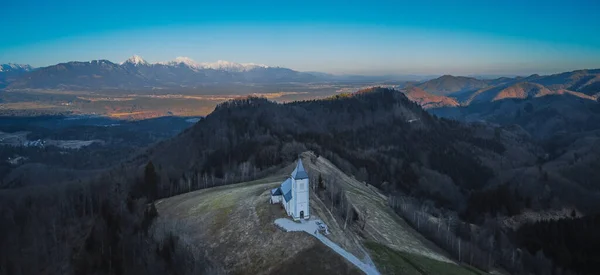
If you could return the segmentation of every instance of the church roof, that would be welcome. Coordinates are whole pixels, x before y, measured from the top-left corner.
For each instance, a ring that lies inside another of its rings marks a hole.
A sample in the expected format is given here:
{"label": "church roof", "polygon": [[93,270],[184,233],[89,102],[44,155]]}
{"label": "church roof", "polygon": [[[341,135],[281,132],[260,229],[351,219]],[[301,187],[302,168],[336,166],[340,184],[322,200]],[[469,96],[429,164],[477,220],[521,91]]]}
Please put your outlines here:
{"label": "church roof", "polygon": [[308,175],[305,170],[302,163],[301,159],[299,157],[296,168],[294,170],[291,175],[292,177],[293,178],[297,180],[300,179],[307,179],[308,177]]}
{"label": "church roof", "polygon": [[281,185],[279,189],[280,189],[286,202],[288,202],[292,197],[292,192],[291,194],[292,188],[292,180],[291,178],[287,178]]}
{"label": "church roof", "polygon": [[280,188],[278,187],[279,188],[275,188],[271,190],[271,195],[274,196],[282,195],[282,192]]}
{"label": "church roof", "polygon": [[292,194],[290,190],[288,193],[284,194],[283,198],[284,198],[286,202],[289,202],[292,198]]}

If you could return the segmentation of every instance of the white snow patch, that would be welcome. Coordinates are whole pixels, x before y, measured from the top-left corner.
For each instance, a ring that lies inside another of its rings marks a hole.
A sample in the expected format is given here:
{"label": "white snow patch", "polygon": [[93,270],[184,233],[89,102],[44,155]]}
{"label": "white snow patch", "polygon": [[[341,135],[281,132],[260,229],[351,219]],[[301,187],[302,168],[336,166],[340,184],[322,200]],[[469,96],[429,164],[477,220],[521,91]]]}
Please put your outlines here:
{"label": "white snow patch", "polygon": [[192,59],[187,57],[183,57],[179,56],[181,57],[176,57],[173,61],[163,62],[156,63],[158,64],[171,66],[175,66],[184,65],[190,68],[195,69],[199,69],[200,67],[199,63],[198,63]]}
{"label": "white snow patch", "polygon": [[375,266],[365,263],[352,254],[348,252],[323,235],[319,233],[318,228],[317,222],[323,222],[317,219],[312,219],[307,221],[303,221],[299,223],[286,218],[280,218],[275,220],[275,224],[284,230],[288,232],[293,231],[303,231],[315,237],[319,240],[324,244],[329,247],[335,252],[346,259],[368,275],[378,275],[380,274],[375,267]]}
{"label": "white snow patch", "polygon": [[205,69],[223,70],[233,72],[241,72],[246,71],[257,68],[267,68],[268,66],[262,64],[248,63],[237,63],[228,61],[220,60],[216,61],[218,62],[210,62],[200,63],[200,66]]}
{"label": "white snow patch", "polygon": [[176,57],[173,61],[163,62],[159,62],[158,64],[173,66],[185,65],[193,69],[209,69],[225,71],[232,72],[243,72],[251,70],[257,68],[268,68],[269,66],[261,64],[251,63],[237,63],[228,61],[220,60],[213,62],[205,62],[199,63],[188,57]]}
{"label": "white snow patch", "polygon": [[0,64],[0,72],[20,71],[31,71],[32,69],[32,67],[31,66],[27,64],[22,64],[9,63],[5,64]]}
{"label": "white snow patch", "polygon": [[138,65],[147,65],[148,63],[141,57],[137,55],[133,55],[133,56],[126,60],[126,61],[120,64],[124,64],[127,63],[132,64],[137,66]]}
{"label": "white snow patch", "polygon": [[192,59],[188,57],[178,57],[172,62],[179,64],[184,64],[193,67],[198,67],[198,63]]}

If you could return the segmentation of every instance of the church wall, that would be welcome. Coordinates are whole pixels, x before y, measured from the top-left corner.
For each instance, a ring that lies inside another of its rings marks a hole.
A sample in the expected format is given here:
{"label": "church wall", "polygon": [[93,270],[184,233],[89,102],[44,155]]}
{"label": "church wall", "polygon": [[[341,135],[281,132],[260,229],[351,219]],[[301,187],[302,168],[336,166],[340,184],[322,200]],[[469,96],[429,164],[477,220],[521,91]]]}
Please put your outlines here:
{"label": "church wall", "polygon": [[295,201],[294,218],[300,218],[300,212],[304,210],[304,217],[307,218],[310,216],[309,207],[309,191],[310,193],[309,180],[307,179],[303,179],[299,180],[296,180],[294,185],[296,186],[294,195]]}
{"label": "church wall", "polygon": [[281,196],[271,196],[271,202],[272,204],[279,203],[281,202],[282,198]]}

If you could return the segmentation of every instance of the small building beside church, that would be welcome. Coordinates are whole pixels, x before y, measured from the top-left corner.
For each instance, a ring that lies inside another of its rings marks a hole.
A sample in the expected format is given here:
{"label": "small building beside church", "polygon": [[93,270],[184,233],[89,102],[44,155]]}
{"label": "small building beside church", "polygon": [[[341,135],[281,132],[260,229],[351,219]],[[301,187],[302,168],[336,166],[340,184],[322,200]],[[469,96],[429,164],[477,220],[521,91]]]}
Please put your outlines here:
{"label": "small building beside church", "polygon": [[286,211],[287,214],[295,220],[309,219],[310,215],[309,210],[309,195],[310,191],[309,184],[309,177],[303,166],[301,159],[298,159],[296,167],[288,178],[278,187],[271,190],[271,197],[270,201],[272,204],[281,203]]}

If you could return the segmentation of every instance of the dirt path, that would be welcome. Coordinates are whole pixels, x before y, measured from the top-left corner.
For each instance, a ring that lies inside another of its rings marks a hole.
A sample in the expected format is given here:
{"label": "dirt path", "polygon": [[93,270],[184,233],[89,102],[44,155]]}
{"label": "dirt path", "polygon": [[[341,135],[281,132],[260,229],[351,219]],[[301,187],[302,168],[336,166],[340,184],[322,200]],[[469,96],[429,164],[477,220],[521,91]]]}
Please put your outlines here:
{"label": "dirt path", "polygon": [[[270,189],[280,184],[283,178],[279,176],[256,181],[201,190],[161,200],[155,204],[160,215],[153,227],[156,232],[175,232],[186,245],[208,252],[208,257],[220,265],[229,274],[271,274],[285,271],[296,270],[296,275],[299,268],[307,268],[307,274],[334,274],[336,269],[351,274],[358,274],[358,270],[349,262],[314,238],[301,232],[282,232],[273,223],[275,219],[286,217],[285,212],[280,205],[269,204]],[[311,259],[312,265],[305,267],[296,262],[305,259]],[[311,206],[312,213],[320,213],[324,211],[316,204]],[[319,254],[312,255],[313,251],[319,251]]]}
{"label": "dirt path", "polygon": [[201,190],[161,200],[155,204],[160,215],[152,227],[155,232],[172,232],[180,236],[183,243],[205,253],[229,274],[271,274],[278,273],[303,274],[298,272],[302,271],[308,274],[330,274],[343,273],[356,274],[361,271],[370,274],[378,274],[363,246],[363,241],[370,240],[400,251],[426,256],[439,261],[452,262],[444,253],[413,230],[386,205],[386,197],[375,188],[371,188],[344,174],[324,158],[319,158],[314,164],[310,162],[309,155],[303,154],[303,160],[309,174],[337,177],[339,183],[343,185],[349,201],[354,205],[361,216],[367,214],[368,220],[365,230],[359,231],[351,226],[345,227],[344,223],[337,220],[321,200],[312,194],[310,200],[311,215],[319,216],[328,226],[331,233],[326,238],[313,232],[308,235],[301,232],[284,232],[276,227],[273,221],[287,216],[281,206],[269,204],[270,190],[280,184],[289,174],[294,167],[289,167],[269,178],[243,183]]}
{"label": "dirt path", "polygon": [[303,231],[315,237],[339,255],[343,257],[347,260],[353,264],[367,275],[378,275],[380,274],[374,266],[363,262],[355,256],[342,248],[338,245],[323,235],[318,232],[318,227],[313,219],[305,222],[299,223],[293,221],[287,218],[282,218],[275,220],[275,224],[287,231]]}

